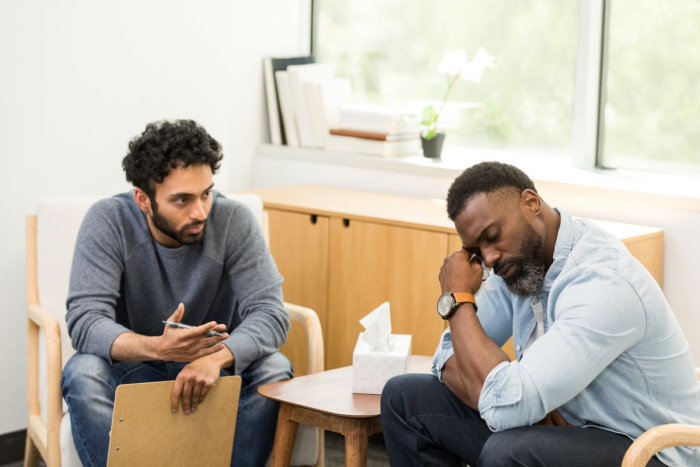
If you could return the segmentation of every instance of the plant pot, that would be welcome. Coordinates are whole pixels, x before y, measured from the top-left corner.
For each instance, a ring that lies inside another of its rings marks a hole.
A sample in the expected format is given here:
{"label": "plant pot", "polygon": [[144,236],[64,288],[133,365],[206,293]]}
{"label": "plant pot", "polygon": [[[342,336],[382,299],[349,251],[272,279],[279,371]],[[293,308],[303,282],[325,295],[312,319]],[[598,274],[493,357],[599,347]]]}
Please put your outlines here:
{"label": "plant pot", "polygon": [[430,139],[425,139],[421,134],[421,141],[423,152],[424,157],[430,158],[437,159],[441,158],[441,154],[443,145],[445,138],[445,133],[437,133],[434,138]]}

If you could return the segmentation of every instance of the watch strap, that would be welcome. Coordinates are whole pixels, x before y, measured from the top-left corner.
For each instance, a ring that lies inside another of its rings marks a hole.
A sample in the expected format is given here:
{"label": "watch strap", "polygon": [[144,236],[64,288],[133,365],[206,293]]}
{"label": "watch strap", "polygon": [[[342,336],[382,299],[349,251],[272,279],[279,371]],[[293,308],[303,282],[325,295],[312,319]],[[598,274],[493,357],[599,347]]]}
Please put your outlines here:
{"label": "watch strap", "polygon": [[455,292],[452,294],[455,300],[456,304],[471,303],[477,312],[477,307],[476,300],[473,294],[465,292]]}

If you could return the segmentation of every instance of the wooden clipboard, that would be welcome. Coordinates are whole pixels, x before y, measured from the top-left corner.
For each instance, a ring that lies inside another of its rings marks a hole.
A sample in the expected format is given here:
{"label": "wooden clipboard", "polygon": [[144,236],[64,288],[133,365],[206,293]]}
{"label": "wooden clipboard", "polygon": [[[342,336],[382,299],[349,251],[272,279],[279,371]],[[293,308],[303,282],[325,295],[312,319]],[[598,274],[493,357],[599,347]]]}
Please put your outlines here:
{"label": "wooden clipboard", "polygon": [[174,381],[118,385],[116,392],[108,455],[108,467],[143,465],[150,467],[163,466],[191,466],[195,465],[218,466],[230,466],[241,385],[241,376],[220,377],[194,413],[185,415],[180,407],[176,413],[172,413],[170,407],[170,395]]}

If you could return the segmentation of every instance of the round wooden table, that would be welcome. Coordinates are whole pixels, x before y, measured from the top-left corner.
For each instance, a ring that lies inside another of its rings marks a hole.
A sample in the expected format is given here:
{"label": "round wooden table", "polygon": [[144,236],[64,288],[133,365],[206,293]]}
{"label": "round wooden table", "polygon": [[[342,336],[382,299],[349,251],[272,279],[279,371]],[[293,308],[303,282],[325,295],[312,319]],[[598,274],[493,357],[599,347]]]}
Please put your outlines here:
{"label": "round wooden table", "polygon": [[[381,432],[380,411],[380,394],[352,394],[352,366],[339,368],[264,385],[259,388],[259,393],[263,396],[280,402],[280,406],[271,463],[272,467],[289,467],[297,429],[299,423],[317,427],[341,434],[345,437],[345,466],[366,466],[368,439],[370,435]],[[407,373],[430,373],[430,356],[410,356],[407,366]]]}

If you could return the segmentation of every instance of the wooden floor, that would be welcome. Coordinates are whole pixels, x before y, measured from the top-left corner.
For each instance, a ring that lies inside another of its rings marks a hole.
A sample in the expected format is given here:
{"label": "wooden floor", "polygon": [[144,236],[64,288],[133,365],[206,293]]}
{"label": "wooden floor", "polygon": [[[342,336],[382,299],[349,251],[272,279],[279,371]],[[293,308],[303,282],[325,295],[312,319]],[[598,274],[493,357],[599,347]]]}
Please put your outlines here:
{"label": "wooden floor", "polygon": [[[326,432],[325,439],[325,452],[326,456],[325,463],[326,467],[342,467],[345,465],[344,460],[344,441],[342,436],[338,434],[330,432]],[[383,438],[381,434],[370,436],[368,451],[368,458],[367,467],[388,467],[389,463],[384,444]],[[0,464],[0,467],[23,467],[23,461],[17,461],[5,464]]]}

